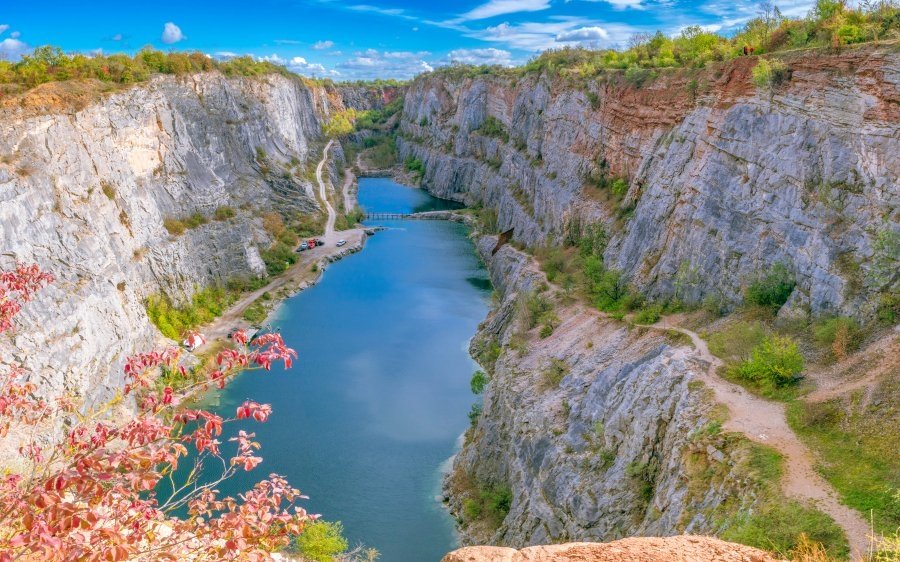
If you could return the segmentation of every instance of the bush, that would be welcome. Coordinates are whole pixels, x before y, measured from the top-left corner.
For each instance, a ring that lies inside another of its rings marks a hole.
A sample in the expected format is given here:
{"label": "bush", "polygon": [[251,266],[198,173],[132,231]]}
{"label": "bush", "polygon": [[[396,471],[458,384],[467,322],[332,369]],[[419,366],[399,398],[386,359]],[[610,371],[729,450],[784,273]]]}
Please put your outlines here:
{"label": "bush", "polygon": [[635,315],[634,320],[637,324],[649,325],[657,323],[661,317],[663,307],[659,304],[652,304],[654,305],[647,306],[639,310]]}
{"label": "bush", "polygon": [[472,405],[468,414],[468,418],[470,422],[470,425],[474,427],[477,423],[483,411],[483,406],[479,403],[477,403]]}
{"label": "bush", "polygon": [[857,322],[851,318],[845,317],[835,317],[817,323],[813,329],[814,337],[819,345],[830,350],[833,359],[839,361],[844,359],[851,352],[858,348],[861,338],[861,331]]}
{"label": "bush", "polygon": [[796,284],[795,280],[785,264],[775,263],[769,270],[752,281],[746,288],[745,299],[748,303],[777,310],[788,300]]}
{"label": "bush", "polygon": [[233,218],[236,214],[235,210],[229,206],[220,206],[215,210],[214,215],[215,220],[220,221],[229,220],[227,219]]}
{"label": "bush", "polygon": [[260,302],[255,302],[248,307],[243,313],[242,317],[253,325],[258,325],[265,321],[268,314],[267,309]]}
{"label": "bush", "polygon": [[470,383],[470,386],[472,393],[477,395],[482,394],[488,382],[488,377],[482,370],[478,370],[473,373]]}
{"label": "bush", "polygon": [[187,228],[185,224],[181,221],[177,219],[170,217],[164,218],[163,225],[164,227],[171,235],[178,236],[184,233]]}
{"label": "bush", "polygon": [[556,358],[552,358],[546,367],[542,370],[543,381],[546,388],[557,388],[565,377],[569,372],[569,366],[564,360]]}
{"label": "bush", "polygon": [[166,296],[159,294],[148,297],[145,304],[149,318],[164,336],[177,340],[187,331],[212,321],[223,313],[225,309],[236,300],[236,294],[218,286],[211,286],[195,292],[189,303],[181,306],[175,306]]}
{"label": "bush", "polygon": [[738,367],[738,374],[743,378],[756,383],[766,389],[780,388],[795,383],[804,367],[804,360],[797,347],[796,343],[788,337],[774,335],[765,339],[752,351],[751,356]]}
{"label": "bush", "polygon": [[545,323],[553,312],[553,304],[549,298],[535,291],[532,291],[525,295],[523,303],[523,318],[526,328],[530,330],[541,323]]}
{"label": "bush", "polygon": [[298,260],[297,254],[293,251],[292,247],[282,241],[278,241],[268,249],[261,252],[260,254],[266,265],[267,274],[271,276],[279,274],[285,271]]}
{"label": "bush", "polygon": [[293,549],[307,560],[318,562],[332,562],[339,555],[346,551],[349,545],[347,540],[343,536],[343,528],[341,522],[329,522],[318,520],[305,526],[303,532],[294,540]]}
{"label": "bush", "polygon": [[550,323],[542,325],[542,326],[539,332],[539,336],[542,340],[552,335],[554,331],[554,326]]}
{"label": "bush", "polygon": [[831,556],[842,557],[846,555],[847,549],[843,531],[830,517],[819,511],[805,506],[795,501],[790,500],[782,503],[768,503],[754,513],[744,515],[723,533],[722,539],[772,551],[787,553],[797,548],[802,540],[800,535],[805,535],[808,539],[823,545]]}
{"label": "bush", "polygon": [[505,141],[503,142],[508,142],[509,136],[506,128],[500,120],[493,116],[487,116],[481,126],[475,131],[483,135]]}
{"label": "bush", "polygon": [[752,77],[755,84],[761,88],[771,88],[778,85],[788,77],[788,71],[786,65],[781,61],[773,59],[760,58],[757,64],[752,71]]}

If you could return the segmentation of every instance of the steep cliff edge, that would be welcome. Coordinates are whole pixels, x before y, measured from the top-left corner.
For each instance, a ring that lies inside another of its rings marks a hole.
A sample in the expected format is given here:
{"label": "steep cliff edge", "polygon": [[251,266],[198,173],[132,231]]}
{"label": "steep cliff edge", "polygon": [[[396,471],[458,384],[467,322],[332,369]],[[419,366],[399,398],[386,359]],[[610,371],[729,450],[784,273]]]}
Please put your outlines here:
{"label": "steep cliff edge", "polygon": [[[639,86],[612,72],[593,78],[509,74],[495,76],[445,72],[416,79],[406,97],[399,145],[401,156],[424,162],[423,186],[438,195],[496,210],[499,230],[515,229],[515,239],[534,246],[561,239],[574,222],[604,222],[610,235],[605,263],[620,269],[649,296],[697,302],[709,297],[738,303],[743,282],[765,266],[785,262],[798,280],[789,310],[870,315],[886,282],[871,273],[876,257],[873,242],[880,233],[897,227],[900,198],[900,97],[900,57],[894,45],[848,50],[840,54],[810,53],[785,56],[788,80],[771,88],[757,88],[750,77],[757,58],[742,58],[705,70],[671,70]],[[618,179],[626,180],[617,193],[609,187]]]}
{"label": "steep cliff edge", "polygon": [[[499,544],[517,547],[577,540],[608,540],[629,536],[661,536],[684,533],[721,534],[739,525],[742,515],[767,513],[778,494],[779,462],[770,453],[735,434],[722,431],[725,413],[716,405],[701,378],[708,364],[679,334],[635,328],[601,316],[549,288],[530,257],[508,246],[491,256],[495,238],[486,236],[478,243],[502,299],[473,342],[473,350],[490,374],[481,413],[476,416],[446,483],[451,511],[461,520],[464,544]],[[538,293],[556,301],[560,325],[544,339],[523,320],[523,299]]]}
{"label": "steep cliff edge", "polygon": [[[119,386],[122,361],[129,353],[153,348],[160,334],[148,320],[143,301],[149,294],[162,293],[181,303],[198,289],[234,278],[266,276],[266,268],[259,252],[272,242],[259,217],[273,209],[290,218],[320,212],[308,163],[317,160],[321,142],[320,121],[344,102],[362,107],[379,101],[363,88],[327,89],[277,74],[253,78],[228,78],[214,72],[180,77],[163,76],[105,95],[78,109],[52,103],[54,87],[65,90],[68,86],[49,84],[26,95],[18,105],[6,102],[0,123],[0,266],[7,268],[15,262],[37,263],[58,278],[22,315],[17,335],[0,341],[0,358],[23,362],[48,396],[68,392],[103,398]],[[164,227],[165,218],[181,219],[200,214],[208,221],[177,236]]]}

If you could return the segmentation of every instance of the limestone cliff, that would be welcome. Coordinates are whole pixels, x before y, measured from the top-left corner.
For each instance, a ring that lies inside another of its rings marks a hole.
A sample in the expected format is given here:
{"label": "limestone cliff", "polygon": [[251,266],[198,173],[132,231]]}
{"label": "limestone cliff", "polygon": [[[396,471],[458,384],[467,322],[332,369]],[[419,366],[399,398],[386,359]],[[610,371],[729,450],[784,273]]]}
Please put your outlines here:
{"label": "limestone cliff", "polygon": [[[698,376],[706,366],[692,348],[657,331],[630,330],[624,323],[604,318],[576,303],[559,306],[560,324],[548,338],[539,339],[523,325],[519,312],[522,296],[540,289],[545,280],[530,257],[506,245],[492,257],[494,237],[483,237],[478,246],[487,263],[501,302],[473,340],[473,349],[492,377],[484,395],[483,413],[466,435],[464,446],[454,460],[446,488],[452,512],[463,520],[462,537],[465,544],[533,545],[579,540],[610,540],[631,535],[662,536],[687,532],[706,534],[721,532],[729,514],[754,508],[760,485],[751,471],[748,445],[715,431],[717,412]],[[497,528],[467,512],[483,490],[509,489],[511,509]]]}
{"label": "limestone cliff", "polygon": [[[797,278],[797,288],[789,304],[797,312],[870,314],[885,281],[872,273],[877,233],[900,228],[900,158],[900,55],[893,46],[848,50],[839,54],[819,52],[785,56],[789,78],[771,89],[755,87],[750,75],[757,58],[745,57],[704,70],[669,70],[639,86],[612,72],[595,79],[528,74],[466,76],[452,71],[418,78],[406,96],[399,146],[402,158],[417,157],[426,165],[422,184],[435,194],[497,210],[500,230],[515,228],[515,238],[532,246],[559,240],[573,221],[603,221],[611,237],[605,256],[607,265],[618,268],[651,297],[677,297],[695,303],[709,296],[731,303],[739,301],[742,283],[762,268],[777,261],[787,264]],[[627,180],[627,193],[618,197],[591,185],[620,178]]]}
{"label": "limestone cliff", "polygon": [[[79,108],[55,107],[52,93],[70,86],[49,84],[30,93],[17,105],[6,103],[0,121],[0,266],[8,267],[15,262],[37,263],[58,278],[21,316],[17,333],[0,341],[0,359],[24,362],[48,395],[67,391],[101,398],[120,385],[121,361],[131,352],[152,349],[160,335],[147,319],[143,301],[150,294],[162,292],[179,302],[206,285],[232,278],[266,275],[259,251],[271,243],[259,216],[269,210],[305,215],[319,210],[307,164],[319,158],[320,120],[345,102],[361,109],[381,102],[364,88],[326,89],[276,74],[255,78],[227,78],[216,72],[182,77],[163,76],[106,95]],[[224,205],[236,213],[231,218],[213,220],[176,237],[163,226],[164,220],[199,213],[210,218]]]}

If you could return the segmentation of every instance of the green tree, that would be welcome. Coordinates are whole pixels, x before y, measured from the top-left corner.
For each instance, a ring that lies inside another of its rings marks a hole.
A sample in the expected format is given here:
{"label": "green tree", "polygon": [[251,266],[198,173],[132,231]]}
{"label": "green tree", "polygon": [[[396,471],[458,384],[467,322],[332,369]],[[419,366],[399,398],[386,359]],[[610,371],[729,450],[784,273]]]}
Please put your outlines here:
{"label": "green tree", "polygon": [[306,559],[318,562],[332,562],[339,555],[346,551],[349,545],[347,540],[343,536],[343,527],[341,522],[328,522],[319,520],[305,526],[302,533],[295,540],[295,549]]}

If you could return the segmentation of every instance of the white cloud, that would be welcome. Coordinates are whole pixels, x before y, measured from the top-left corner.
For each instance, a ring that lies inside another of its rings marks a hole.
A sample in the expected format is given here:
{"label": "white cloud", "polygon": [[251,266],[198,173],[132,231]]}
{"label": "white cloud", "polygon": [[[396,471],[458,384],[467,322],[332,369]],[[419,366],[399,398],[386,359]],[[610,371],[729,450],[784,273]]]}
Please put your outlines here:
{"label": "white cloud", "polygon": [[427,52],[393,51],[383,52],[372,49],[355,53],[354,56],[336,65],[341,74],[353,79],[392,78],[407,79],[423,72],[429,72],[434,69],[425,59],[431,54]]}
{"label": "white cloud", "polygon": [[174,44],[186,38],[179,27],[172,22],[165,23],[163,32],[161,38],[162,42],[166,44]]}
{"label": "white cloud", "polygon": [[0,59],[6,58],[11,59],[16,59],[31,49],[29,47],[26,43],[14,38],[6,38],[0,42]]}
{"label": "white cloud", "polygon": [[123,35],[120,33],[113,35],[111,39],[114,41],[122,41],[123,39]]}
{"label": "white cloud", "polygon": [[218,58],[222,58],[226,59],[233,58],[240,56],[240,55],[234,52],[226,51],[221,51],[213,53],[214,57]]}
{"label": "white cloud", "polygon": [[7,24],[0,24],[0,34],[4,33],[5,31],[9,29],[10,26]]}
{"label": "white cloud", "polygon": [[632,34],[645,30],[625,24],[615,23],[604,24],[601,28],[596,22],[582,18],[559,18],[548,22],[525,22],[514,24],[504,23],[481,30],[469,30],[466,36],[490,42],[502,43],[510,48],[536,52],[569,46],[575,44],[595,48],[610,47],[624,43]]}
{"label": "white cloud", "polygon": [[459,22],[485,19],[507,14],[540,11],[550,8],[550,0],[489,0],[488,2],[477,7],[462,15],[455,21]]}
{"label": "white cloud", "polygon": [[277,39],[273,42],[277,44],[295,45],[300,44],[300,41],[287,39]]}
{"label": "white cloud", "polygon": [[511,52],[494,48],[479,48],[477,49],[458,49],[448,52],[448,58],[451,63],[458,63],[474,65],[493,65],[512,66]]}
{"label": "white cloud", "polygon": [[326,50],[331,48],[334,46],[334,42],[330,40],[326,40],[320,41],[315,42],[312,46],[314,50]]}
{"label": "white cloud", "polygon": [[562,42],[602,41],[609,38],[608,32],[604,29],[598,26],[591,26],[589,27],[582,27],[560,33],[556,36],[555,40]]}
{"label": "white cloud", "polygon": [[20,37],[21,35],[22,34],[18,31],[13,31],[10,35],[10,37],[15,39]]}
{"label": "white cloud", "polygon": [[286,65],[290,70],[299,74],[319,76],[332,75],[332,76],[340,74],[336,71],[327,69],[321,64],[308,62],[304,57],[296,56],[291,58],[288,64]]}
{"label": "white cloud", "polygon": [[361,12],[369,12],[387,16],[398,17],[405,19],[413,20],[418,19],[413,16],[408,14],[405,10],[398,8],[384,8],[376,6],[364,4],[360,4],[356,5],[350,5],[345,8],[349,10]]}

